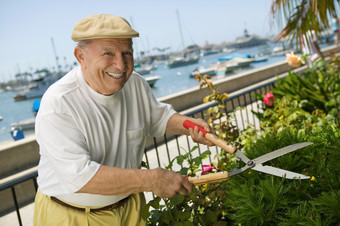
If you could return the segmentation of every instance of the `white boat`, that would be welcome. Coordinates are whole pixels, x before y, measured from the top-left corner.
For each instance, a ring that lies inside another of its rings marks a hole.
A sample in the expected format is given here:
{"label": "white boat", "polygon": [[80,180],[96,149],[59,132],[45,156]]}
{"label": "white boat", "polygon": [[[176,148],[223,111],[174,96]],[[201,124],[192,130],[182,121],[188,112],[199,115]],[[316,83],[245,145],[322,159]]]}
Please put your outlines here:
{"label": "white boat", "polygon": [[29,83],[28,86],[15,96],[14,95],[14,100],[16,101],[30,99],[35,98],[42,97],[45,92],[51,84],[53,84],[56,80],[51,76],[47,76],[37,79],[34,80]]}
{"label": "white boat", "polygon": [[202,50],[200,54],[201,57],[215,54],[219,53],[219,51],[215,50]]}
{"label": "white boat", "polygon": [[140,64],[136,65],[134,68],[134,71],[141,75],[145,75],[150,74],[154,67],[152,66],[154,65],[138,65]]}
{"label": "white boat", "polygon": [[293,50],[290,48],[286,48],[282,46],[277,46],[273,48],[272,51],[271,55],[276,56],[281,56],[291,52]]}
{"label": "white boat", "polygon": [[204,75],[215,76],[216,74],[217,69],[217,65],[215,64],[213,64],[206,68],[204,67],[197,67],[194,71],[190,73],[190,77],[195,77],[199,74],[203,76]]}
{"label": "white boat", "polygon": [[254,58],[234,58],[228,61],[227,62],[227,68],[229,63],[229,67],[230,66],[233,64],[237,64],[237,68],[248,67],[253,61],[254,63]]}
{"label": "white boat", "polygon": [[268,56],[255,56],[254,59],[254,63],[256,63],[268,61]]}
{"label": "white boat", "polygon": [[31,118],[33,119],[28,119],[20,121],[16,123],[12,123],[11,126],[12,127],[21,128],[19,129],[26,130],[31,130],[35,128],[35,118]]}
{"label": "white boat", "polygon": [[146,76],[144,77],[150,86],[151,87],[153,87],[156,82],[162,77],[159,76]]}
{"label": "white boat", "polygon": [[197,56],[189,56],[185,57],[179,56],[173,58],[168,61],[168,67],[171,68],[180,67],[197,63],[199,61],[200,57],[201,56],[195,55]]}
{"label": "white boat", "polygon": [[234,70],[245,67],[247,67],[255,60],[252,58],[237,58],[237,57],[230,60],[224,61],[220,61],[217,65],[217,67],[216,76],[220,77],[225,75],[227,73],[233,72]]}

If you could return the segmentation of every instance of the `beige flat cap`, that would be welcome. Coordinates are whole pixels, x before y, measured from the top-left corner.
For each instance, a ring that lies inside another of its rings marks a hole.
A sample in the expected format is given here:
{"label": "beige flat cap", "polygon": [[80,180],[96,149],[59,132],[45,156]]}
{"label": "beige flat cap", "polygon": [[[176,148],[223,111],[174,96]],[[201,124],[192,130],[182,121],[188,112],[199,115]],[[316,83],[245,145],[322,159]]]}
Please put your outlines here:
{"label": "beige flat cap", "polygon": [[130,25],[127,20],[121,17],[113,15],[104,14],[95,15],[89,16],[79,21],[75,26],[72,33],[71,37],[73,41],[77,42],[81,40],[95,39],[104,38],[128,38],[139,37],[139,33],[132,29]]}

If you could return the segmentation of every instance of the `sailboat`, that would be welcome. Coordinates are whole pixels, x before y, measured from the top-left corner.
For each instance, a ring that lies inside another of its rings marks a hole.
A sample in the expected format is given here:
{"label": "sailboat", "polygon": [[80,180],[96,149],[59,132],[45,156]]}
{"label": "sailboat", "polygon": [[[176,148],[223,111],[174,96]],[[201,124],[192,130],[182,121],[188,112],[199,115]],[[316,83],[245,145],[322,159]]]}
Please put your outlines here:
{"label": "sailboat", "polygon": [[194,56],[177,56],[173,58],[171,58],[168,62],[168,67],[171,68],[179,67],[193,64],[197,63],[199,61],[200,57],[198,56],[192,55]]}
{"label": "sailboat", "polygon": [[[184,50],[178,55],[176,55],[170,58],[167,64],[169,68],[181,67],[184,66],[198,63],[198,62],[200,58],[200,51],[197,52],[199,53],[195,53],[195,51],[189,51]],[[178,23],[180,32],[183,49],[185,49],[184,46],[184,40],[180,21],[179,14],[178,10],[176,10]]]}

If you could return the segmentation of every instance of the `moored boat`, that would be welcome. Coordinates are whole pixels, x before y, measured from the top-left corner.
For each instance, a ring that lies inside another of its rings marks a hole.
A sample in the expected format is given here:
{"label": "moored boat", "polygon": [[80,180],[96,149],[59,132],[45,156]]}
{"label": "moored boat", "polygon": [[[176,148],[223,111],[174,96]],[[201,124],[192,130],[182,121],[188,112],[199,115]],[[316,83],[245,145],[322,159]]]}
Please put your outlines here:
{"label": "moored boat", "polygon": [[201,74],[199,75],[204,75],[215,76],[216,74],[217,69],[217,65],[215,64],[213,64],[206,68],[204,67],[197,67],[194,71],[190,73],[190,77],[196,77],[196,75]]}
{"label": "moored boat", "polygon": [[144,77],[150,86],[150,87],[154,87],[155,83],[162,77],[159,76],[146,76]]}
{"label": "moored boat", "polygon": [[42,97],[43,95],[51,84],[53,84],[56,80],[51,76],[47,76],[31,81],[28,86],[19,93],[18,94],[14,96],[14,100],[17,101],[29,99]]}
{"label": "moored boat", "polygon": [[154,67],[152,66],[154,65],[142,65],[138,64],[134,66],[134,71],[141,75],[146,75],[151,73]]}
{"label": "moored boat", "polygon": [[11,124],[11,127],[19,128],[23,130],[30,130],[35,128],[35,118],[30,118],[32,119],[28,119],[24,120],[14,123]]}
{"label": "moored boat", "polygon": [[169,68],[173,68],[180,67],[197,63],[199,61],[200,57],[201,56],[188,56],[186,57],[178,56],[173,58],[168,61],[168,66]]}

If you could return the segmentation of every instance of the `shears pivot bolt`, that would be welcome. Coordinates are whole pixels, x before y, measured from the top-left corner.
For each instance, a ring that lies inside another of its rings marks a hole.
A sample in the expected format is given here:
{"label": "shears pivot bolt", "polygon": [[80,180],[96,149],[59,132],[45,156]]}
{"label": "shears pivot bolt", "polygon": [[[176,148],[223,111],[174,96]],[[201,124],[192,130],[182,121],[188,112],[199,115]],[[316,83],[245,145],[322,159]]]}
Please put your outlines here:
{"label": "shears pivot bolt", "polygon": [[248,164],[246,165],[251,166],[255,164],[254,161],[251,160],[246,163]]}

